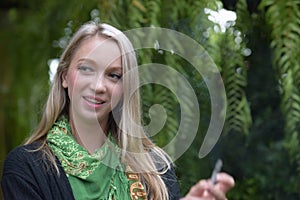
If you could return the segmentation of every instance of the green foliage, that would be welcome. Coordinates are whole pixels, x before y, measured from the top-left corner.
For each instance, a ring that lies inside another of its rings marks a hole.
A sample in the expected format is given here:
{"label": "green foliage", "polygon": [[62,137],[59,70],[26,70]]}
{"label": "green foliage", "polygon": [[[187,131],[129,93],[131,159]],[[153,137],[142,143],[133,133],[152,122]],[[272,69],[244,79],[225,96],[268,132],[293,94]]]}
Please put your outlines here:
{"label": "green foliage", "polygon": [[[248,134],[252,122],[250,110],[245,92],[245,88],[247,84],[247,67],[244,58],[243,52],[246,48],[243,36],[241,30],[238,29],[240,24],[238,19],[236,26],[227,29],[225,32],[226,33],[210,31],[209,48],[209,53],[213,58],[215,62],[219,67],[222,74],[223,79],[226,90],[227,100],[227,110],[226,117],[225,132],[236,131],[241,133]],[[246,1],[239,1],[238,7],[237,14],[241,13],[242,14],[247,13]]]}
{"label": "green foliage", "polygon": [[246,97],[244,89],[245,89],[247,82],[246,76],[247,74],[246,68],[239,44],[236,44],[234,35],[227,32],[219,36],[213,41],[214,48],[218,48],[210,54],[214,57],[216,53],[220,55],[217,55],[218,59],[214,59],[217,64],[221,69],[222,75],[226,90],[227,98],[227,109],[225,130],[227,131],[234,130],[246,134],[248,134],[251,123],[251,118],[249,106]]}
{"label": "green foliage", "polygon": [[[239,0],[236,7],[237,22],[224,32],[213,32],[214,24],[208,20],[204,8],[216,10],[222,7],[219,0],[187,1],[177,0],[167,3],[161,0],[95,0],[83,2],[76,0],[60,1],[56,0],[43,2],[32,0],[21,5],[26,5],[23,9],[11,8],[5,15],[5,20],[1,21],[4,27],[0,34],[0,51],[4,67],[0,78],[1,84],[1,104],[0,121],[6,115],[0,126],[4,125],[0,133],[5,145],[5,153],[20,143],[36,125],[39,118],[37,114],[41,108],[48,90],[48,60],[57,57],[73,32],[83,23],[91,19],[111,24],[125,31],[134,28],[154,26],[168,28],[179,31],[191,37],[205,47],[221,71],[227,94],[227,115],[224,134],[211,153],[203,159],[198,159],[198,153],[210,120],[210,96],[204,81],[200,74],[185,60],[167,51],[159,49],[145,49],[137,51],[139,64],[158,63],[173,67],[189,81],[198,97],[201,114],[198,134],[189,149],[176,162],[178,178],[183,195],[201,178],[209,178],[215,159],[221,156],[225,164],[223,170],[233,175],[236,180],[236,186],[228,195],[228,199],[299,199],[299,177],[295,171],[296,168],[300,169],[299,139],[300,101],[300,71],[299,67],[300,43],[300,24],[299,0],[287,1],[263,0],[260,6],[260,13],[250,14],[247,10],[247,0]],[[155,111],[150,109],[152,105],[159,104],[164,107],[167,117],[165,125],[153,139],[159,146],[164,146],[175,136],[180,120],[180,107],[177,97],[165,87],[155,84],[147,84],[141,88],[144,125],[149,123]],[[193,115],[193,108],[187,104],[186,109]],[[177,151],[174,146],[167,150],[172,154]],[[244,53],[250,49],[253,51],[250,56]],[[293,162],[288,162],[287,157],[291,158]],[[3,46],[7,48],[3,54]],[[281,98],[280,109],[278,105]],[[169,82],[174,85],[179,83]]]}
{"label": "green foliage", "polygon": [[281,109],[285,119],[285,130],[286,140],[285,147],[289,150],[291,159],[298,163],[298,171],[300,171],[300,154],[299,156],[300,148],[299,144],[300,124],[300,63],[299,59],[300,51],[300,13],[299,15],[300,7],[300,0],[285,2],[281,1],[263,0],[260,6],[265,10],[266,21],[271,28],[271,46],[273,49],[273,57],[274,55],[273,63],[277,73],[281,96]]}

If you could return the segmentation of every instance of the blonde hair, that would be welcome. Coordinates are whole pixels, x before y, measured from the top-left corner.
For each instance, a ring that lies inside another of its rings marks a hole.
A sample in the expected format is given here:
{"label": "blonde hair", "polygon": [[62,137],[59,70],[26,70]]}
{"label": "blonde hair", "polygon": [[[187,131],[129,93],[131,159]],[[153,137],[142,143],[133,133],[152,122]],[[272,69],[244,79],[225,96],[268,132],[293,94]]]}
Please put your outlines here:
{"label": "blonde hair", "polygon": [[[119,115],[115,116],[114,111],[110,113],[108,128],[112,135],[116,140],[123,151],[122,156],[122,161],[130,164],[131,169],[138,174],[142,182],[144,183],[151,200],[157,199],[168,200],[168,190],[161,177],[166,171],[170,169],[170,160],[164,151],[155,145],[146,135],[141,124],[141,115],[139,90],[131,91],[135,88],[139,88],[139,83],[138,66],[134,49],[131,43],[124,33],[113,27],[107,24],[96,24],[92,21],[83,25],[74,35],[65,49],[61,56],[58,68],[51,87],[41,120],[36,130],[31,137],[28,138],[25,144],[32,143],[38,141],[42,143],[38,149],[43,151],[44,155],[51,161],[58,172],[54,156],[51,152],[46,142],[47,133],[60,116],[69,114],[69,98],[67,92],[62,86],[62,75],[67,71],[73,56],[75,52],[80,46],[83,41],[96,35],[111,38],[119,45],[121,52],[123,72],[124,76],[123,83],[124,92],[123,97],[123,101],[114,109]],[[163,165],[164,169],[158,169]],[[160,167],[155,165],[160,163]]]}

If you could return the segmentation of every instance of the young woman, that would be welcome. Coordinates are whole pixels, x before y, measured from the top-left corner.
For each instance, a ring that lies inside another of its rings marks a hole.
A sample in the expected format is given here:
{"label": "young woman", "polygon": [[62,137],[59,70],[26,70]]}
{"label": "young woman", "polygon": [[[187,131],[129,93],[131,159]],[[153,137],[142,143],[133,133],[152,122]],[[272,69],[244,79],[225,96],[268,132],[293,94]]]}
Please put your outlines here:
{"label": "young woman", "polygon": [[[25,143],[8,154],[5,162],[1,184],[5,199],[11,200],[16,199],[104,199],[124,200],[135,199],[150,199],[154,200],[181,199],[173,167],[168,156],[148,138],[142,128],[141,121],[139,91],[130,91],[139,86],[138,69],[135,53],[131,43],[124,34],[112,26],[105,24],[86,23],[75,34],[61,56],[60,61],[41,120],[35,132]],[[217,185],[212,185],[209,180],[202,180],[193,187],[184,199],[217,199],[221,200],[226,199],[225,194],[234,184],[233,178],[224,172],[217,175]]]}

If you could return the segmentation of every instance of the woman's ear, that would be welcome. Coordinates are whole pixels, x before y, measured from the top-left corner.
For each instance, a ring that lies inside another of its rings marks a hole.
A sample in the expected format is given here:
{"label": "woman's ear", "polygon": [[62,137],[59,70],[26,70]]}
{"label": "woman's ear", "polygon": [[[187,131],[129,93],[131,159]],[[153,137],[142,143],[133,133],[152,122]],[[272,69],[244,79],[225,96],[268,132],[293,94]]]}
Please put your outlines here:
{"label": "woman's ear", "polygon": [[63,88],[67,88],[68,87],[67,78],[67,71],[64,71],[62,74],[62,78],[61,76],[62,80],[62,84]]}

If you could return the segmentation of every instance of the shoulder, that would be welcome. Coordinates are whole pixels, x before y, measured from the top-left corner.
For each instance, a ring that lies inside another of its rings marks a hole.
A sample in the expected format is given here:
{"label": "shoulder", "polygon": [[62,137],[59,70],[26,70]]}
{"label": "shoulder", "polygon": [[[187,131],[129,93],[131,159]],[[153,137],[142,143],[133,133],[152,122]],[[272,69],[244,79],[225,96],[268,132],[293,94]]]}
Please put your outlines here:
{"label": "shoulder", "polygon": [[49,159],[47,159],[43,151],[39,149],[41,143],[34,143],[27,145],[23,145],[16,148],[9,152],[5,160],[3,170],[1,184],[2,189],[6,199],[20,199],[22,196],[22,199],[74,199],[71,187],[65,174],[61,166],[58,164],[60,175],[52,168]]}
{"label": "shoulder", "polygon": [[164,152],[162,152],[158,149],[153,148],[149,152],[151,157],[158,171],[161,175],[161,177],[165,184],[168,190],[169,196],[171,200],[175,199],[179,199],[181,195],[180,196],[180,191],[179,186],[177,181],[177,177],[175,171],[175,167],[170,157]]}
{"label": "shoulder", "polygon": [[8,173],[19,173],[17,172],[23,173],[24,169],[28,169],[29,166],[35,165],[42,161],[41,151],[37,151],[35,150],[39,147],[39,143],[33,143],[31,144],[19,146],[14,149],[8,153],[5,159],[4,164],[3,170],[3,174]]}
{"label": "shoulder", "polygon": [[14,149],[8,153],[6,157],[5,162],[17,161],[21,161],[22,162],[26,161],[26,160],[36,156],[42,152],[38,151],[34,151],[39,147],[39,143],[33,143],[31,144],[19,146]]}
{"label": "shoulder", "polygon": [[39,142],[34,142],[34,143],[23,145],[17,147],[10,151],[7,156],[9,157],[10,156],[14,156],[18,154],[26,153],[26,152],[34,150],[38,148],[40,144]]}
{"label": "shoulder", "polygon": [[[172,160],[169,155],[167,155],[164,151],[157,147],[153,147],[155,148],[148,149],[150,150],[148,151],[152,160],[156,167],[158,172],[161,172],[163,175],[164,173],[162,172],[171,173],[169,172],[174,172],[174,165],[172,161]],[[175,178],[176,180],[176,177]]]}

